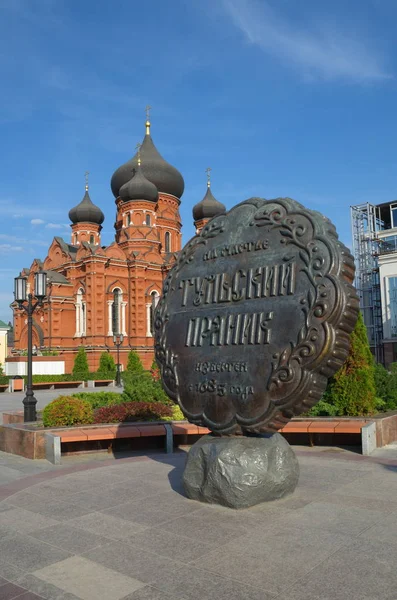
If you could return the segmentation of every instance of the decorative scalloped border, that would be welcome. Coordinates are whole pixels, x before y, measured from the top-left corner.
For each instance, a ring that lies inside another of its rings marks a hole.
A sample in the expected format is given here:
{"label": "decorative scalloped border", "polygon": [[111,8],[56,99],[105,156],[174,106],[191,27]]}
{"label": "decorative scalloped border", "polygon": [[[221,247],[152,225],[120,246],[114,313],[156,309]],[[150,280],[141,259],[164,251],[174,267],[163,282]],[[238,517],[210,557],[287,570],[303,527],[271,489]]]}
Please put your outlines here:
{"label": "decorative scalloped border", "polygon": [[[179,404],[189,420],[197,424],[206,426],[219,433],[235,433],[248,431],[258,433],[278,430],[294,416],[306,411],[321,399],[329,378],[341,367],[348,355],[350,345],[349,336],[355,325],[359,310],[359,299],[352,284],[354,277],[354,262],[351,253],[338,239],[335,228],[329,220],[318,212],[309,210],[290,198],[280,198],[273,200],[252,198],[233,207],[226,216],[215,217],[203,229],[199,235],[191,239],[182,251],[164,283],[162,296],[158,304],[155,317],[155,354],[160,367],[164,387],[169,395]],[[300,258],[304,264],[306,274],[312,285],[302,306],[306,321],[298,334],[298,339],[282,352],[273,356],[272,371],[267,387],[270,391],[275,386],[291,384],[289,392],[281,400],[273,401],[260,417],[253,419],[243,419],[236,414],[232,422],[225,424],[220,428],[202,415],[192,415],[182,406],[178,392],[179,385],[176,356],[167,345],[167,324],[169,320],[166,301],[169,291],[174,289],[173,283],[183,266],[192,261],[197,248],[207,244],[208,240],[215,237],[224,230],[225,220],[231,212],[244,205],[250,205],[256,208],[250,226],[278,228],[286,245],[293,245],[299,249]],[[320,243],[328,249],[329,270],[323,273],[324,259],[316,255],[316,243]],[[336,301],[332,307],[327,303],[327,286],[334,286]],[[308,230],[295,220],[305,218],[312,234],[309,240],[305,235]],[[319,333],[325,338],[320,350],[316,352],[316,343]],[[327,320],[321,323],[316,320],[327,316]],[[296,401],[297,396],[303,400]]]}

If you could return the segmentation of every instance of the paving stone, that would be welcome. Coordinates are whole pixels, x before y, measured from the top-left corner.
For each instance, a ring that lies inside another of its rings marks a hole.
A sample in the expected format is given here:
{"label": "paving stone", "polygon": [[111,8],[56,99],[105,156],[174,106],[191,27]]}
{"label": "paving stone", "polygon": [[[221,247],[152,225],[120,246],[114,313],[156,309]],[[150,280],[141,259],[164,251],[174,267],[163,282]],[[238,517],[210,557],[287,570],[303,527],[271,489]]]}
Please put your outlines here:
{"label": "paving stone", "polygon": [[124,541],[117,541],[84,553],[84,557],[126,575],[128,575],[146,583],[155,583],[166,574],[174,571],[180,568],[181,563],[175,561],[170,558],[166,558],[143,550],[132,543],[128,543]]}
{"label": "paving stone", "polygon": [[47,543],[75,554],[83,553],[83,552],[95,547],[100,546],[109,542],[109,539],[95,534],[88,531],[82,531],[70,526],[69,523],[65,524],[60,524],[46,528],[41,531],[32,532],[29,536]]}
{"label": "paving stone", "polygon": [[307,530],[296,527],[286,527],[282,522],[273,526],[264,527],[262,531],[252,532],[231,542],[191,563],[196,567],[216,573],[226,578],[237,580],[241,583],[257,587],[271,594],[279,594],[295,581],[311,570],[314,565],[350,543],[351,537],[322,530]]}
{"label": "paving stone", "polygon": [[34,539],[26,535],[16,534],[2,539],[0,547],[0,558],[3,562],[7,562],[23,570],[31,570],[43,567],[64,559],[71,555],[67,552],[40,541]]}
{"label": "paving stone", "polygon": [[247,528],[241,525],[234,519],[230,523],[225,522],[221,523],[215,519],[215,516],[212,517],[214,520],[209,523],[203,515],[197,516],[194,512],[193,514],[170,520],[158,526],[158,528],[193,540],[197,540],[216,547],[242,535],[246,535],[248,531]]}
{"label": "paving stone", "polygon": [[12,497],[9,502],[16,506],[27,508],[32,512],[40,514],[46,517],[54,519],[58,521],[62,521],[81,516],[93,511],[84,507],[57,500],[52,500],[48,502],[43,502],[43,499],[31,494],[27,494],[18,498]]}
{"label": "paving stone", "polygon": [[83,600],[97,600],[101,598],[108,600],[119,600],[129,593],[143,586],[142,582],[114,571],[104,566],[95,563],[85,558],[75,556],[34,572],[33,574],[37,577],[68,592],[76,595]]}
{"label": "paving stone", "polygon": [[154,528],[149,528],[142,533],[129,537],[128,542],[135,545],[139,548],[159,555],[186,563],[191,561],[213,550],[213,546],[197,540],[195,540],[193,544],[191,539],[176,535],[170,532]]}
{"label": "paving stone", "polygon": [[38,529],[42,529],[48,526],[55,525],[59,522],[58,521],[41,515],[25,509],[12,507],[11,509],[0,513],[0,529],[5,535],[7,532],[13,532],[26,533],[34,531]]}
{"label": "paving stone", "polygon": [[378,541],[382,541],[386,544],[397,544],[397,512],[385,516],[374,525],[373,525],[361,533],[359,539],[363,539],[364,544],[364,539],[368,539]]}
{"label": "paving stone", "polygon": [[363,541],[360,537],[349,546],[333,554],[289,588],[285,596],[289,600],[355,600],[395,600],[397,585],[397,572],[394,561],[395,547],[385,544],[381,541]]}
{"label": "paving stone", "polygon": [[13,583],[7,582],[0,586],[0,596],[1,600],[12,600],[16,598],[21,596],[22,593],[26,591],[25,589]]}
{"label": "paving stone", "polygon": [[9,581],[16,582],[24,574],[23,570],[6,562],[3,558],[1,558],[4,554],[2,551],[2,544],[5,538],[2,538],[0,545],[0,576],[5,579]]}
{"label": "paving stone", "polygon": [[144,501],[140,501],[136,502],[129,502],[113,507],[99,511],[104,514],[116,517],[121,517],[126,520],[138,525],[148,526],[154,526],[169,521],[172,517],[165,511],[160,508],[154,509],[146,507]]}
{"label": "paving stone", "polygon": [[86,530],[97,535],[112,539],[125,539],[142,532],[148,528],[118,517],[97,512],[93,512],[81,517],[68,521],[68,525],[75,528]]}
{"label": "paving stone", "polygon": [[357,507],[353,510],[333,504],[329,504],[325,502],[313,502],[301,509],[284,517],[284,526],[294,525],[303,528],[318,528],[330,531],[353,535],[357,535],[384,517],[384,512],[358,508]]}
{"label": "paving stone", "polygon": [[124,597],[122,600],[185,600],[185,598],[181,596],[170,595],[164,592],[150,586],[146,586],[129,595]]}
{"label": "paving stone", "polygon": [[[29,593],[36,593],[40,598],[44,598],[46,600],[66,600],[67,593],[63,590],[43,580],[38,578],[31,574],[25,574],[19,578],[17,582],[20,586],[25,588],[31,592]],[[71,600],[78,597],[74,596],[67,600]]]}
{"label": "paving stone", "polygon": [[234,581],[229,581],[217,574],[196,568],[192,565],[187,569],[186,567],[166,574],[156,582],[155,587],[163,590],[172,596],[179,598],[181,596],[189,600],[229,600],[270,600],[274,597],[268,594],[262,589],[256,589],[250,585],[242,585],[238,582]]}

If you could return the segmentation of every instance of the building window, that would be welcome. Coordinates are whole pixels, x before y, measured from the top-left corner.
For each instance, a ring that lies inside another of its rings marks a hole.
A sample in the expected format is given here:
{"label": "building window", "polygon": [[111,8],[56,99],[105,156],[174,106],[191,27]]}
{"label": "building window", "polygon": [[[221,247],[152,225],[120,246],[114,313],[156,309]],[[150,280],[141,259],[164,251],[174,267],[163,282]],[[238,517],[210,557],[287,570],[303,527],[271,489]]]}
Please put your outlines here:
{"label": "building window", "polygon": [[127,226],[130,226],[131,224],[131,214],[129,213],[127,213]]}
{"label": "building window", "polygon": [[388,277],[389,291],[389,301],[390,319],[390,323],[391,337],[397,337],[397,277]]}
{"label": "building window", "polygon": [[391,217],[391,227],[393,228],[397,228],[397,204],[392,204],[390,205]]}
{"label": "building window", "polygon": [[86,335],[86,303],[83,299],[84,291],[81,287],[77,292],[76,299],[76,332],[75,337],[82,337]]}
{"label": "building window", "polygon": [[123,302],[123,294],[121,288],[115,288],[112,293],[113,299],[108,301],[108,306],[109,310],[108,315],[108,336],[112,336],[115,334],[120,334],[127,335],[125,329],[125,324],[126,306],[126,302]]}
{"label": "building window", "polygon": [[151,216],[150,214],[146,214],[145,221],[147,226],[151,226]]}
{"label": "building window", "polygon": [[167,253],[171,252],[171,234],[168,232],[166,232],[165,235],[165,252]]}
{"label": "building window", "polygon": [[150,295],[150,303],[146,303],[147,319],[147,330],[146,334],[148,337],[152,337],[154,332],[154,317],[155,309],[158,303],[160,296],[157,291],[152,291]]}
{"label": "building window", "polygon": [[113,292],[112,318],[112,330],[113,334],[121,334],[120,324],[121,325],[120,319],[121,310],[121,290],[117,287]]}
{"label": "building window", "polygon": [[94,235],[90,235],[90,244],[94,244]]}

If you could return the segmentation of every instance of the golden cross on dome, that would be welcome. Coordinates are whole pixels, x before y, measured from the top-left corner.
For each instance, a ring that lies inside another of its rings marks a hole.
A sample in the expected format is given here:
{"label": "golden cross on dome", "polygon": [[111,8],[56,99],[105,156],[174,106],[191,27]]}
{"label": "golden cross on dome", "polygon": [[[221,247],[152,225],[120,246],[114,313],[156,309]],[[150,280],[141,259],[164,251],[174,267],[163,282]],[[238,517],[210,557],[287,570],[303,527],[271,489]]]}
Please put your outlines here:
{"label": "golden cross on dome", "polygon": [[88,179],[89,173],[87,170],[85,173],[85,189],[87,192],[89,188]]}
{"label": "golden cross on dome", "polygon": [[140,167],[141,163],[141,158],[140,151],[142,144],[138,142],[136,145],[137,154],[138,164]]}
{"label": "golden cross on dome", "polygon": [[148,104],[145,108],[146,114],[146,134],[149,135],[150,135],[150,111],[152,107],[149,105]]}
{"label": "golden cross on dome", "polygon": [[211,176],[210,174],[212,170],[210,167],[207,167],[206,171],[205,171],[207,175],[207,187],[210,188],[211,184]]}

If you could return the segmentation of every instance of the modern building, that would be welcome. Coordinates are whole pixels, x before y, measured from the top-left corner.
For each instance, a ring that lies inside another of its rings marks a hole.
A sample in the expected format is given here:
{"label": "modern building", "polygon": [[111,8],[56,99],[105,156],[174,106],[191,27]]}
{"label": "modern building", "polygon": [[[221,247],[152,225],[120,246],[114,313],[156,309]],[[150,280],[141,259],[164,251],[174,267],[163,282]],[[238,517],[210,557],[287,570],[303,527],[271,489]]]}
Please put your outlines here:
{"label": "modern building", "polygon": [[[145,366],[149,367],[153,359],[153,308],[158,301],[165,276],[174,263],[182,245],[181,224],[179,209],[184,188],[184,179],[177,169],[165,161],[156,148],[151,137],[149,120],[147,120],[144,140],[135,156],[117,169],[110,180],[116,206],[115,239],[108,247],[101,244],[101,232],[104,214],[91,200],[87,181],[83,200],[68,213],[71,223],[71,242],[55,236],[44,260],[35,259],[32,265],[21,272],[28,280],[28,288],[33,289],[34,274],[41,269],[47,273],[48,295],[43,307],[36,309],[33,319],[33,343],[39,351],[57,351],[65,361],[66,372],[71,372],[76,352],[80,346],[86,347],[91,371],[97,370],[100,354],[106,350],[115,354],[113,333],[124,334],[121,349],[121,362],[125,364],[127,354],[131,348],[137,350]],[[209,178],[204,199],[194,207],[194,220],[197,232],[214,216],[225,211],[225,207],[213,198]],[[14,322],[14,353],[27,348],[27,321],[25,313],[13,302]]]}
{"label": "modern building", "polygon": [[393,362],[397,362],[397,201],[373,205],[368,203],[351,207],[353,249],[356,265],[356,285],[372,351],[378,361],[388,365]]}

